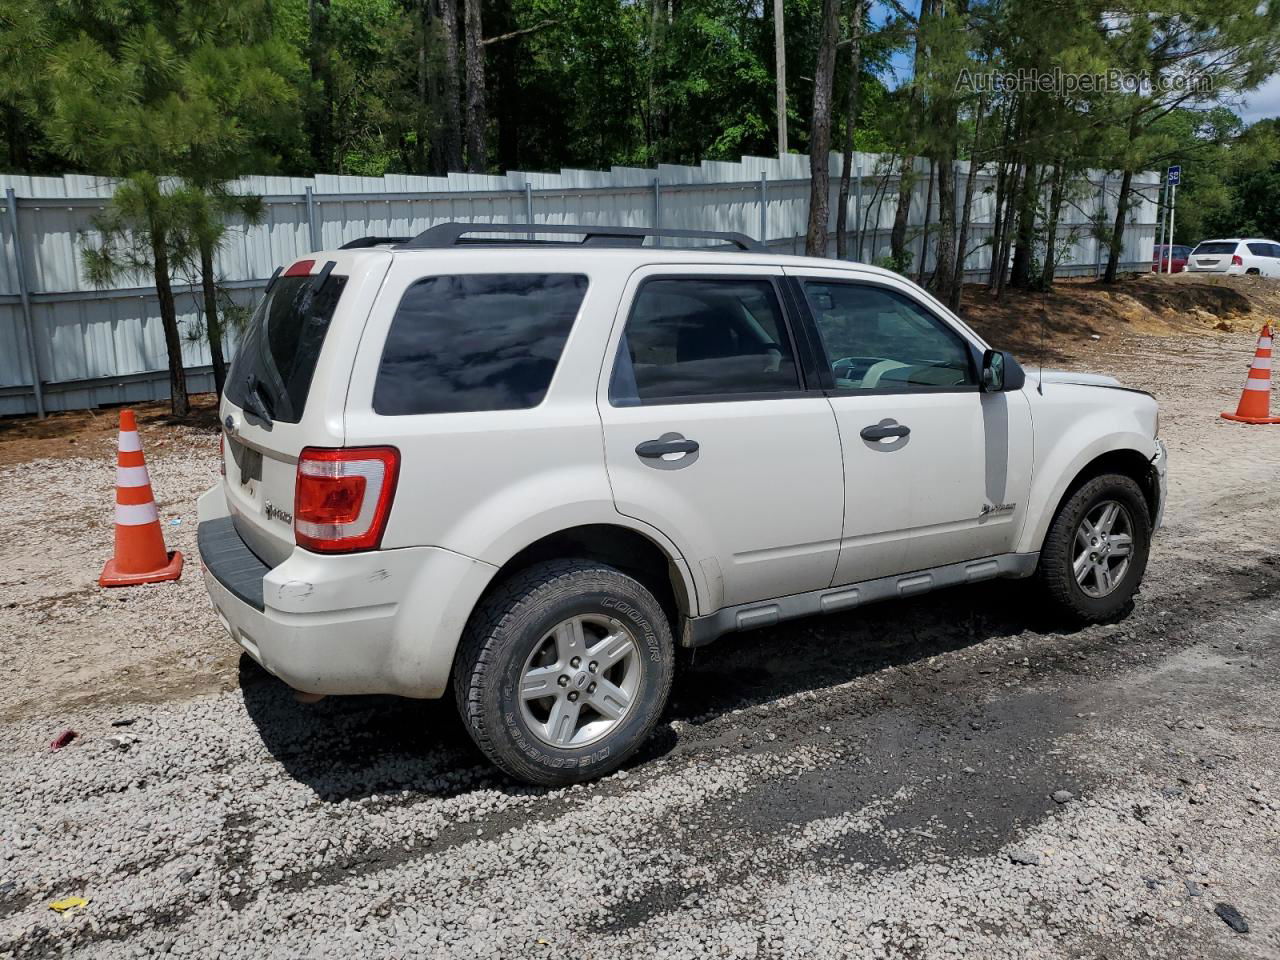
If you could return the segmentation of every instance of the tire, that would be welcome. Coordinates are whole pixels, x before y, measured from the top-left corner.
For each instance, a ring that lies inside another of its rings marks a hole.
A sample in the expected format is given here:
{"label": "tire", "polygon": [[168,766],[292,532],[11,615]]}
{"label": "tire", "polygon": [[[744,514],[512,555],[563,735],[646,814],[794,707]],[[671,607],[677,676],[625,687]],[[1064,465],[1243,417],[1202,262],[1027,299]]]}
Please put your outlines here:
{"label": "tire", "polygon": [[[1118,474],[1105,474],[1086,482],[1061,505],[1050,526],[1042,548],[1037,575],[1044,592],[1054,607],[1065,616],[1078,623],[1097,623],[1111,619],[1125,610],[1139,588],[1148,560],[1151,536],[1151,521],[1147,503],[1137,483],[1130,477]],[[1120,534],[1076,539],[1087,517],[1091,521],[1105,519],[1108,504],[1117,504],[1120,508],[1115,517],[1113,531],[1126,520],[1131,548],[1122,572],[1115,576],[1112,589],[1099,597],[1104,585],[1097,569],[1105,563],[1114,574],[1121,568]],[[1082,551],[1088,559],[1084,560],[1083,584],[1076,572],[1076,562]],[[1097,541],[1106,553],[1093,553],[1091,547]],[[1115,535],[1116,541],[1110,544],[1101,542]]]}
{"label": "tire", "polygon": [[[647,740],[666,704],[674,672],[674,646],[670,625],[659,602],[641,582],[608,565],[586,559],[542,562],[519,573],[493,591],[475,610],[464,633],[454,671],[454,688],[459,712],[474,742],[495,765],[513,778],[541,786],[560,786],[597,778],[615,770]],[[545,698],[523,692],[522,684],[535,694],[546,690]]]}

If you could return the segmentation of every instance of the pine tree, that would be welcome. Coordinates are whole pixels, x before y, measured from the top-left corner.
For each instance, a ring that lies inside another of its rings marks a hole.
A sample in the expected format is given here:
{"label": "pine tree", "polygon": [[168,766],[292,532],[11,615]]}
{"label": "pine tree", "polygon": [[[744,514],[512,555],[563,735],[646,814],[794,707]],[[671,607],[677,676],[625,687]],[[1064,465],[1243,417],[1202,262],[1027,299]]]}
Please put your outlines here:
{"label": "pine tree", "polygon": [[137,0],[109,10],[114,19],[84,22],[81,30],[52,48],[47,68],[49,108],[44,127],[50,142],[69,161],[123,180],[101,220],[103,243],[85,251],[87,272],[98,279],[144,267],[153,274],[168,354],[172,411],[179,417],[190,411],[171,275],[194,231],[181,217],[196,207],[175,199],[174,188],[180,184],[216,195],[227,181],[264,164],[270,159],[257,146],[293,116],[300,65],[289,49],[272,37],[271,0],[225,0],[218,4],[184,0],[175,7],[155,0]]}

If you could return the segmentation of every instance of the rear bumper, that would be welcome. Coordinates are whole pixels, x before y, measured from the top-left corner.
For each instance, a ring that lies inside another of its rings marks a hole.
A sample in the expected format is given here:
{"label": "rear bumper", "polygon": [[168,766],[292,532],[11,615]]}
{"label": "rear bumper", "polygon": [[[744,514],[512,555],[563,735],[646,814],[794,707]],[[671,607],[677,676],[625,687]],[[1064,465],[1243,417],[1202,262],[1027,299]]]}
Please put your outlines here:
{"label": "rear bumper", "polygon": [[233,528],[220,487],[216,487],[200,498],[198,533],[204,580],[216,612],[230,634],[253,659],[293,688],[316,694],[391,694],[425,698],[440,697],[447,687],[454,652],[470,611],[496,570],[492,566],[440,548],[420,547],[327,556],[297,548],[284,562],[271,569],[252,553]]}

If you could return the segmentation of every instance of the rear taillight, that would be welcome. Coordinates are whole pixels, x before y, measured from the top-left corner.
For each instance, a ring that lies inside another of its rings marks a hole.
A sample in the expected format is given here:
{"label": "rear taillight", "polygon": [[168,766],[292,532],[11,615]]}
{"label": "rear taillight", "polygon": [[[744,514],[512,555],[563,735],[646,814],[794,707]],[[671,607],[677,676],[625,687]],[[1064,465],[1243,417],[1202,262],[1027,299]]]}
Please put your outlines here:
{"label": "rear taillight", "polygon": [[345,552],[376,549],[380,544],[389,514],[398,476],[399,452],[391,446],[335,449],[304,448],[300,456],[297,469],[294,514],[295,541],[298,545],[317,552]]}
{"label": "rear taillight", "polygon": [[1231,262],[1232,266],[1243,266],[1243,258],[1239,255],[1233,255]]}
{"label": "rear taillight", "polygon": [[225,458],[225,434],[220,433],[219,438],[219,462],[220,474],[225,477],[226,473]]}

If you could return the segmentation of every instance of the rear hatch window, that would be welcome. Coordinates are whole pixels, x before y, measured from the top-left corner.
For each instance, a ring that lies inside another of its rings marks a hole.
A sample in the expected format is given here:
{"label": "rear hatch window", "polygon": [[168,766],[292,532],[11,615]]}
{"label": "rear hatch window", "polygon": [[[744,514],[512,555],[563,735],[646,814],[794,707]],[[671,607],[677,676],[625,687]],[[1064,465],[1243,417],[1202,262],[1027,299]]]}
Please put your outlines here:
{"label": "rear hatch window", "polygon": [[315,275],[278,276],[251,318],[229,373],[225,390],[229,401],[264,420],[297,423],[301,420],[324,339],[348,278],[323,271]]}
{"label": "rear hatch window", "polygon": [[1227,255],[1234,254],[1237,246],[1235,242],[1209,242],[1200,244],[1194,251],[1194,255],[1198,256],[1203,255]]}

